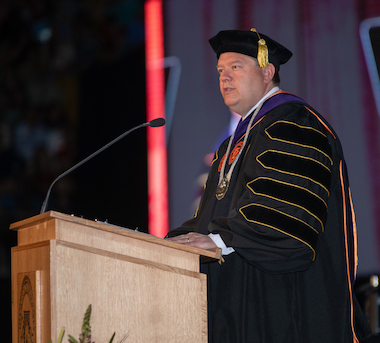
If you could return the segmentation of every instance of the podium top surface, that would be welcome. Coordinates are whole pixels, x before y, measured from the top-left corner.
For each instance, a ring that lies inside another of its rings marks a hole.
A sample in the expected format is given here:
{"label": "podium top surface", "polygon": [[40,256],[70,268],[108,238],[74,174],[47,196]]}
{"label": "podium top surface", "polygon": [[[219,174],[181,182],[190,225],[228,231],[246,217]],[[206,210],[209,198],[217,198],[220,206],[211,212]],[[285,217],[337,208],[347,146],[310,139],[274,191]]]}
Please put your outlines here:
{"label": "podium top surface", "polygon": [[96,230],[110,232],[117,235],[128,237],[168,247],[190,253],[199,255],[203,258],[209,258],[219,260],[221,259],[221,249],[219,248],[210,250],[206,250],[176,243],[145,233],[99,221],[95,221],[82,218],[54,211],[49,211],[42,214],[37,215],[11,224],[9,229],[17,231],[55,220],[71,223],[82,225]]}

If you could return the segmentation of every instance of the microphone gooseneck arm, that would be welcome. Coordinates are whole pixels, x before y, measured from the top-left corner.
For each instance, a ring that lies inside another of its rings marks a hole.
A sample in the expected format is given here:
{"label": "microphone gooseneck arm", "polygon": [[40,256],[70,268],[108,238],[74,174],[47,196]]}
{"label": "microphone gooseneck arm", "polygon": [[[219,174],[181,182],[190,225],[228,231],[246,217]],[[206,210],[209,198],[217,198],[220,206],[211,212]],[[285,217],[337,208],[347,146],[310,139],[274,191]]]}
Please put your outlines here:
{"label": "microphone gooseneck arm", "polygon": [[141,124],[125,132],[110,142],[93,153],[70,168],[61,174],[53,181],[48,190],[44,201],[41,208],[40,214],[45,213],[50,194],[53,186],[57,181],[88,161],[109,147],[130,133],[140,128],[149,126],[153,127],[157,127],[165,125],[165,120],[162,118],[157,118],[147,123]]}

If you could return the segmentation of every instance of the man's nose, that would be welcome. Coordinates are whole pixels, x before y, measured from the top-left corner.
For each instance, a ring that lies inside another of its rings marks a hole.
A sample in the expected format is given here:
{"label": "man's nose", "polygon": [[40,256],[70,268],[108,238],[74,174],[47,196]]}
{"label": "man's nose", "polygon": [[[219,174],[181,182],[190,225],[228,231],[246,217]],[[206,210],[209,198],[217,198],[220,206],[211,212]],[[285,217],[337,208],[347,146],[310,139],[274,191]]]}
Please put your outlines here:
{"label": "man's nose", "polygon": [[220,76],[220,80],[224,82],[226,81],[230,81],[231,79],[231,75],[228,71],[224,70],[225,71],[221,72]]}

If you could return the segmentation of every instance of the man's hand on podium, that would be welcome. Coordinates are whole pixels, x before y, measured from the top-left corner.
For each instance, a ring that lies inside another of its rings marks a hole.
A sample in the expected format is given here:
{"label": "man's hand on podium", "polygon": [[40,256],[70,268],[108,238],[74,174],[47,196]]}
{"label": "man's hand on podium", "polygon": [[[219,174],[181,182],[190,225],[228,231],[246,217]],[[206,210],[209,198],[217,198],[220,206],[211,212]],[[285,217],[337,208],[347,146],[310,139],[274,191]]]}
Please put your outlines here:
{"label": "man's hand on podium", "polygon": [[169,238],[166,238],[166,240],[199,248],[207,250],[217,248],[217,246],[212,239],[208,236],[203,234],[192,232],[189,233]]}

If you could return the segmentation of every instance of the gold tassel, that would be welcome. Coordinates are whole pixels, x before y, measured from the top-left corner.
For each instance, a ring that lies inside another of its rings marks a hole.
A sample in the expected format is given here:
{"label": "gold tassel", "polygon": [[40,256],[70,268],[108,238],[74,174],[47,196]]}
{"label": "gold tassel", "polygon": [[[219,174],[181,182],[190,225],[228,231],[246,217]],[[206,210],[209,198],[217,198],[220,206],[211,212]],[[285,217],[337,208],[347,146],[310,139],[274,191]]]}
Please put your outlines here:
{"label": "gold tassel", "polygon": [[255,28],[252,28],[251,31],[256,33],[259,39],[258,44],[258,51],[257,58],[259,65],[261,68],[265,67],[269,64],[268,53],[268,48],[264,39],[261,39],[260,35],[259,34]]}

